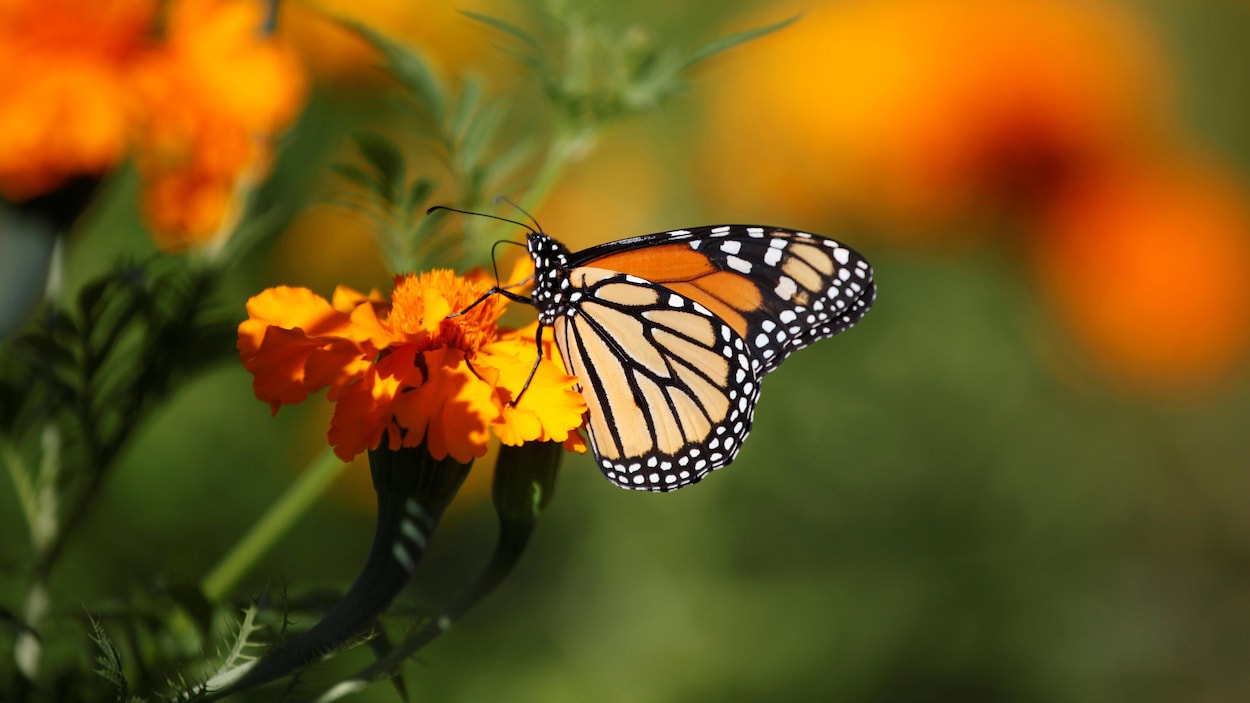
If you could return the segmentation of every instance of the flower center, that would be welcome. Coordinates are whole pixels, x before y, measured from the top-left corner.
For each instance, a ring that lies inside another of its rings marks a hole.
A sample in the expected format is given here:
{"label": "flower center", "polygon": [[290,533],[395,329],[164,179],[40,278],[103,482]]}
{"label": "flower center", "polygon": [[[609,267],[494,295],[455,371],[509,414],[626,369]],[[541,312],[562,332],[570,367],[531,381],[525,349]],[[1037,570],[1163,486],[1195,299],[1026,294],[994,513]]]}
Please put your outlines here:
{"label": "flower center", "polygon": [[472,352],[497,336],[496,322],[502,313],[506,302],[501,296],[492,296],[461,315],[448,320],[448,315],[463,311],[478,300],[487,289],[484,285],[457,276],[450,270],[439,269],[425,273],[396,276],[391,311],[388,320],[394,335],[403,337],[423,350],[450,347]]}

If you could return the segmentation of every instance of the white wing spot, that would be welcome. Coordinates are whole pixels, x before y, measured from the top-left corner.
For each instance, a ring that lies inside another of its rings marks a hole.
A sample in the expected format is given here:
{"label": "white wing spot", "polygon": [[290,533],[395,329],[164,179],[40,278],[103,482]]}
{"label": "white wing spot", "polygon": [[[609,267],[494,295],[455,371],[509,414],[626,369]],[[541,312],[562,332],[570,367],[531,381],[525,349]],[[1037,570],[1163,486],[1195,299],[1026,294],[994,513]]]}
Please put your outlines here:
{"label": "white wing spot", "polygon": [[[727,263],[730,268],[744,274],[750,274],[752,268],[749,261],[733,255],[727,257]],[[738,242],[727,242],[736,244]]]}
{"label": "white wing spot", "polygon": [[794,280],[786,276],[782,276],[779,280],[778,284],[775,290],[777,296],[785,300],[789,300],[797,291],[797,286]]}
{"label": "white wing spot", "polygon": [[671,307],[678,308],[682,307],[684,304],[684,299],[680,296],[676,294],[671,294],[668,303]]}
{"label": "white wing spot", "polygon": [[781,249],[773,248],[769,248],[765,253],[763,260],[768,266],[775,266],[779,263],[783,256],[783,253]]}
{"label": "white wing spot", "polygon": [[839,247],[833,251],[833,256],[838,263],[845,265],[849,260],[849,250],[845,248]]}
{"label": "white wing spot", "polygon": [[721,244],[720,249],[725,253],[735,255],[739,253],[741,248],[741,241],[727,241]]}

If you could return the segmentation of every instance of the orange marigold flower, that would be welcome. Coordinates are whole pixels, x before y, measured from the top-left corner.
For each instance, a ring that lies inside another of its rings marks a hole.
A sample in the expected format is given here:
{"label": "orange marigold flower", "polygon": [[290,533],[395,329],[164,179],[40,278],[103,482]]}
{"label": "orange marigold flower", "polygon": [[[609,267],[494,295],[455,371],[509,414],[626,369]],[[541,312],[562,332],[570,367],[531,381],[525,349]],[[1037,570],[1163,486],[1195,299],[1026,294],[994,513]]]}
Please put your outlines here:
{"label": "orange marigold flower", "polygon": [[149,0],[104,0],[86,3],[76,0],[6,0],[0,4],[0,81],[4,97],[0,101],[0,196],[18,202],[50,191],[72,176],[101,174],[125,158],[138,105],[128,84],[129,74],[143,50],[156,6]]}
{"label": "orange marigold flower", "polygon": [[1221,377],[1245,359],[1250,346],[1250,195],[1221,168],[1187,156],[1161,163],[1111,169],[1073,186],[1054,202],[1034,243],[1041,282],[1060,312],[1095,358],[1122,380],[1153,387],[1186,385]]}
{"label": "orange marigold flower", "polygon": [[145,212],[160,247],[173,252],[205,243],[228,222],[238,204],[237,189],[248,186],[267,169],[270,156],[267,140],[291,122],[303,100],[304,77],[291,52],[262,33],[267,6],[254,0],[178,0],[170,5],[164,26],[165,42],[149,55],[134,80],[147,108],[138,138],[137,161],[146,182],[143,198]]}
{"label": "orange marigold flower", "polygon": [[0,196],[18,202],[50,192],[72,177],[104,174],[133,153],[143,177],[144,210],[159,246],[171,252],[206,243],[228,223],[238,200],[236,193],[264,173],[269,159],[267,140],[291,122],[302,102],[305,80],[292,54],[263,32],[268,4],[259,0],[109,0],[86,3],[75,0],[5,0],[0,3],[0,84],[5,92],[0,104]]}
{"label": "orange marigold flower", "polygon": [[[485,454],[491,431],[508,446],[531,441],[557,441],[582,451],[586,448],[575,431],[581,424],[586,405],[550,344],[531,380],[529,375],[535,359],[534,328],[518,331],[501,330],[496,324],[508,301],[494,295],[462,315],[449,319],[448,314],[465,309],[490,287],[478,276],[460,278],[445,269],[427,273],[396,276],[389,303],[376,292],[367,296],[340,286],[330,302],[303,288],[273,287],[248,300],[249,319],[239,325],[239,357],[254,376],[255,394],[277,412],[281,405],[302,402],[312,392],[328,387],[327,398],[336,404],[328,435],[337,455],[345,461],[366,450],[377,448],[385,435],[391,449],[425,444],[433,457],[468,462]],[[511,404],[529,378],[529,385],[518,405]]]}

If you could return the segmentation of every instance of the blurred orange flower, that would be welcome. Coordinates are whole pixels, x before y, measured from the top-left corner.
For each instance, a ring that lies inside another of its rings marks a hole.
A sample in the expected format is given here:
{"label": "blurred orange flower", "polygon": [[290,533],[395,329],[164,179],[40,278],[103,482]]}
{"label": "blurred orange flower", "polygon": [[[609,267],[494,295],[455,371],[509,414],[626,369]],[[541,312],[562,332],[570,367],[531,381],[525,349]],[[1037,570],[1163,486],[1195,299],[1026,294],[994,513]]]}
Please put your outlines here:
{"label": "blurred orange flower", "polygon": [[266,139],[286,126],[296,114],[303,99],[303,76],[291,54],[263,34],[267,5],[259,0],[175,0],[160,5],[154,0],[106,0],[86,4],[75,0],[7,0],[0,9],[0,80],[7,96],[0,103],[0,196],[19,202],[49,192],[74,176],[104,174],[133,152],[144,180],[144,211],[161,247],[172,251],[204,243],[227,223],[238,189],[263,172],[268,158]]}
{"label": "blurred orange flower", "polygon": [[156,6],[149,0],[107,0],[85,3],[75,0],[6,0],[0,7],[0,83],[5,97],[0,102],[0,196],[17,203],[48,192],[73,176],[102,173],[125,158],[135,118],[140,109],[127,81],[144,49]]}
{"label": "blurred orange flower", "polygon": [[1095,357],[1125,380],[1159,386],[1208,381],[1228,371],[1233,364],[1243,361],[1250,343],[1250,213],[1246,193],[1225,172],[1188,156],[1171,161],[1111,169],[1076,183],[1054,201],[1035,240],[1035,258],[1042,283],[1059,310]]}
{"label": "blurred orange flower", "polygon": [[[336,404],[328,435],[337,455],[345,461],[366,450],[377,448],[386,435],[390,449],[426,445],[432,456],[466,462],[485,455],[491,430],[505,444],[552,440],[582,452],[586,446],[574,429],[581,426],[585,405],[573,377],[567,375],[553,345],[547,345],[536,373],[529,378],[535,358],[534,327],[518,331],[502,330],[495,325],[507,301],[494,295],[459,317],[446,317],[474,303],[489,287],[482,275],[459,279],[451,271],[439,270],[424,274],[396,276],[390,303],[340,286],[330,302],[303,288],[273,287],[248,300],[249,319],[239,325],[240,358],[254,377],[254,392],[277,412],[281,405],[302,402],[311,393],[328,386],[327,398]],[[516,407],[510,404],[528,381],[529,385]]]}
{"label": "blurred orange flower", "polygon": [[175,251],[205,242],[227,224],[238,201],[234,191],[249,187],[268,168],[268,137],[280,131],[296,116],[305,91],[302,73],[291,52],[268,38],[260,31],[266,20],[267,5],[251,0],[178,0],[169,7],[164,25],[165,41],[149,54],[135,79],[146,108],[137,141],[138,166],[145,180],[144,209],[162,248]]}
{"label": "blurred orange flower", "polygon": [[[809,218],[848,213],[895,226],[915,238],[939,231],[932,224],[979,208],[1041,198],[1084,164],[1155,139],[1167,117],[1167,79],[1151,36],[1126,7],[1099,1],[1015,0],[850,0],[816,5],[794,25],[743,49],[709,79],[713,85],[704,163],[708,193],[718,201],[780,208]],[[784,16],[786,11],[769,5],[768,18]]]}

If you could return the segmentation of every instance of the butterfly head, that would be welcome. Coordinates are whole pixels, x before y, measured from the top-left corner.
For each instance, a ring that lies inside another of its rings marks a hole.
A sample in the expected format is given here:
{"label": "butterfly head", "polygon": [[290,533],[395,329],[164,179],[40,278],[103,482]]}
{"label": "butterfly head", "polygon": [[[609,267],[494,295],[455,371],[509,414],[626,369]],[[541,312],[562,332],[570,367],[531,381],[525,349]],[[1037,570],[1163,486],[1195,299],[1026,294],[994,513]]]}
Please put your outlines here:
{"label": "butterfly head", "polygon": [[534,263],[535,268],[532,301],[538,313],[540,323],[549,325],[567,309],[568,272],[571,253],[567,247],[542,232],[532,232],[527,235],[527,249]]}

